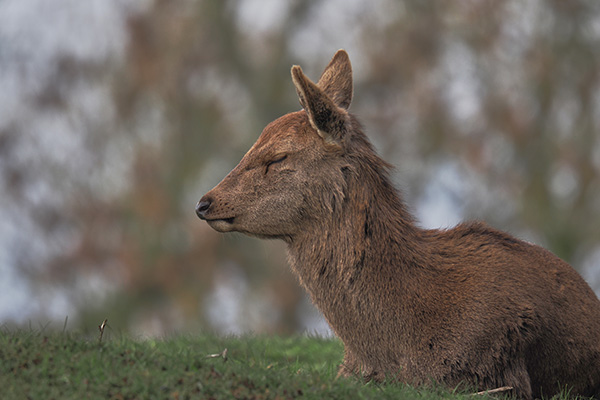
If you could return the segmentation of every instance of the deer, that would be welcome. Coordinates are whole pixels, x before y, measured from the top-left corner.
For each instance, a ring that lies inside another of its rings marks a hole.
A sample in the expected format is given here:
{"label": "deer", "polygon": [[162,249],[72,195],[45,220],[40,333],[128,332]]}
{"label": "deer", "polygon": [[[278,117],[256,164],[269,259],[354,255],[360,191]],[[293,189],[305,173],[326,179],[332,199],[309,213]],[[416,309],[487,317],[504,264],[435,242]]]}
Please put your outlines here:
{"label": "deer", "polygon": [[292,79],[302,109],[285,115],[268,124],[238,165],[196,204],[196,215],[218,232],[237,232],[264,239],[279,239],[286,242],[290,268],[345,348],[338,376],[422,386],[437,384],[452,388],[464,385],[480,391],[506,387],[515,398],[530,399],[554,395],[567,387],[571,394],[600,397],[600,300],[574,268],[549,251],[480,222],[465,222],[448,229],[421,229],[389,177],[392,166],[379,157],[354,114],[349,112],[353,91],[352,67],[347,52],[339,49],[315,84],[297,64],[291,68]]}

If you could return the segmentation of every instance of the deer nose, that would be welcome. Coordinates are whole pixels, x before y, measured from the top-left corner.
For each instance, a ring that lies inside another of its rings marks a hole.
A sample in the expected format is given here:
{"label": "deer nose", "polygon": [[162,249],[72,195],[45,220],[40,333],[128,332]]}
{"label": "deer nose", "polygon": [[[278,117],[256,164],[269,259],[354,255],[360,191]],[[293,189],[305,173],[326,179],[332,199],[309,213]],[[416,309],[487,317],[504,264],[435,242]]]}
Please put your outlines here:
{"label": "deer nose", "polygon": [[206,214],[212,203],[212,202],[211,198],[205,199],[204,198],[200,200],[196,206],[196,212],[197,216],[201,219],[205,219]]}

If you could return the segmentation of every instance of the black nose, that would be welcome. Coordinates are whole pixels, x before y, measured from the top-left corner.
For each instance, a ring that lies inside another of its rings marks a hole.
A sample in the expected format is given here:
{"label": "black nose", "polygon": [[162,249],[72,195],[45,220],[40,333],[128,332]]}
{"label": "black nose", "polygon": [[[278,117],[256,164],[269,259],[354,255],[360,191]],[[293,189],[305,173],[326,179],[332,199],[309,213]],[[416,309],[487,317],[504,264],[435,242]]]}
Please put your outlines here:
{"label": "black nose", "polygon": [[204,199],[204,198],[200,200],[196,206],[196,212],[197,216],[201,219],[205,219],[206,214],[212,203],[213,202],[209,199]]}

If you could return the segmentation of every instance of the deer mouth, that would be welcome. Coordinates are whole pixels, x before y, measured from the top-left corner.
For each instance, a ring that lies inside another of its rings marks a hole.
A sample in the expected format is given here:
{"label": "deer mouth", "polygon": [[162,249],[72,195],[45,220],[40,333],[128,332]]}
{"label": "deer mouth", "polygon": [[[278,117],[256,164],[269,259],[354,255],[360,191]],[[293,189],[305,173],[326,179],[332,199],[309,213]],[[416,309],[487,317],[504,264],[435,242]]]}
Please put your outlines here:
{"label": "deer mouth", "polygon": [[212,228],[219,232],[229,232],[233,230],[234,217],[229,217],[231,218],[213,219],[205,219],[205,220],[209,225]]}

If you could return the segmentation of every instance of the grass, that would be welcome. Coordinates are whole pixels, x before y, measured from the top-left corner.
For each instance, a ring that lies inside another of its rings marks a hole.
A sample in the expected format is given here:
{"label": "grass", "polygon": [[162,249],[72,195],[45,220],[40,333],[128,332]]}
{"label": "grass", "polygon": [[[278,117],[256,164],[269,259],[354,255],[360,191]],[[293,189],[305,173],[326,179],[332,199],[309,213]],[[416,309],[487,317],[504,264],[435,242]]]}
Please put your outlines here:
{"label": "grass", "polygon": [[306,337],[271,337],[261,336],[237,337],[221,337],[209,335],[179,336],[157,340],[150,339],[138,340],[125,336],[117,337],[91,338],[71,332],[56,333],[28,330],[5,330],[0,330],[0,398],[7,399],[257,399],[472,399],[473,395],[454,393],[441,389],[418,389],[398,384],[362,383],[355,379],[336,379],[337,366],[341,361],[344,346],[338,340]]}

